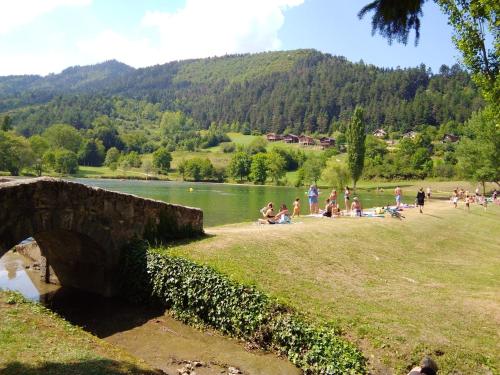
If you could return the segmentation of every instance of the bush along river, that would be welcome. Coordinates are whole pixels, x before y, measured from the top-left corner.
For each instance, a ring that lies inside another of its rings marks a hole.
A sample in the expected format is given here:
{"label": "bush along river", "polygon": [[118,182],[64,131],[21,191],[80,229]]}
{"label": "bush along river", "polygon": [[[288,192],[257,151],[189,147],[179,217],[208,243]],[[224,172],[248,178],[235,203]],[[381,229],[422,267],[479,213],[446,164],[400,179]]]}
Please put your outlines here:
{"label": "bush along river", "polygon": [[[85,184],[125,193],[134,194],[139,196],[187,206],[201,208],[204,213],[204,226],[208,227],[233,223],[256,221],[261,215],[259,210],[269,202],[273,202],[278,208],[280,204],[285,203],[289,209],[293,208],[292,202],[299,197],[301,204],[301,213],[306,216],[309,212],[307,188],[226,184],[133,180],[76,179],[76,181]],[[357,193],[364,208],[394,204],[394,198],[391,191],[381,193],[358,189]],[[319,206],[324,207],[324,202],[329,196],[331,189],[320,189]],[[343,192],[338,192],[338,202],[344,210]]]}

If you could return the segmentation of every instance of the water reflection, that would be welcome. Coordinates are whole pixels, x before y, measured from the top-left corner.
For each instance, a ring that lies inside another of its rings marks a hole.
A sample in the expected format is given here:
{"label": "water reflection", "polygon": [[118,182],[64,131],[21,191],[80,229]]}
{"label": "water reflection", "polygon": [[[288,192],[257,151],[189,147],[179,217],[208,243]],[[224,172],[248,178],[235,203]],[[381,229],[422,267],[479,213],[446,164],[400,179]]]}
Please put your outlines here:
{"label": "water reflection", "polygon": [[12,251],[8,251],[0,260],[0,289],[17,291],[30,300],[44,302],[49,297],[47,296],[61,287],[51,284],[47,284],[41,281],[39,273],[30,267],[30,260],[22,255]]}

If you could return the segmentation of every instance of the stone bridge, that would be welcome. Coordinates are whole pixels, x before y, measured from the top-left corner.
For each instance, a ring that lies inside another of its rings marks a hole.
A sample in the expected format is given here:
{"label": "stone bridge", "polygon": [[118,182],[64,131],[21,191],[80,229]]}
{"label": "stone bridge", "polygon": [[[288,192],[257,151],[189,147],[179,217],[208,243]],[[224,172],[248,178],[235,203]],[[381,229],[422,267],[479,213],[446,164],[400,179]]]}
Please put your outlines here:
{"label": "stone bridge", "polygon": [[137,239],[145,239],[153,242],[164,243],[174,239],[191,237],[203,234],[203,214],[201,210],[138,197],[133,195],[118,193],[63,180],[43,177],[34,179],[9,181],[0,184],[0,257],[11,248],[29,237],[33,237],[39,245],[42,255],[59,280],[61,284],[109,296],[117,294],[120,283],[120,262],[128,244]]}

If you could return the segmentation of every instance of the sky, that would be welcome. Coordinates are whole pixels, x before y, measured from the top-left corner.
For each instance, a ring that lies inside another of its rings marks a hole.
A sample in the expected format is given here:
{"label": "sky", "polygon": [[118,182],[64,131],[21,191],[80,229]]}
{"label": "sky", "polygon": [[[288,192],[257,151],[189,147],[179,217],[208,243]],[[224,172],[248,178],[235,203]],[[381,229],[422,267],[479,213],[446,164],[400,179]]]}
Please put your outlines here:
{"label": "sky", "polygon": [[358,19],[357,12],[371,0],[108,0],[16,0],[0,2],[0,75],[58,73],[69,66],[94,64],[108,60],[115,59],[137,68],[190,58],[199,58],[229,54],[310,48],[334,55],[341,55],[354,62],[360,61],[382,67],[414,67],[423,63],[436,73],[442,64],[452,65],[459,61],[459,54],[451,42],[452,29],[447,24],[446,18],[432,1],[425,2],[419,45],[415,47],[412,37],[407,46],[395,43],[390,46],[385,38],[371,34],[371,18],[368,14],[362,21]]}

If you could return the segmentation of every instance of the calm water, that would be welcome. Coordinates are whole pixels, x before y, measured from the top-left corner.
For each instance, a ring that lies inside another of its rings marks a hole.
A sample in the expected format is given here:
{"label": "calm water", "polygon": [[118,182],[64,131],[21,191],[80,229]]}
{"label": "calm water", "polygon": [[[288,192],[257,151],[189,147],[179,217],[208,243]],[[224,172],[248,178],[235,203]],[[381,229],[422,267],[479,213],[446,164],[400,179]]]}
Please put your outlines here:
{"label": "calm water", "polygon": [[[260,215],[259,210],[269,202],[273,202],[276,206],[284,202],[290,209],[296,197],[301,199],[302,214],[307,214],[309,210],[305,188],[241,185],[155,181],[89,179],[76,179],[77,182],[116,191],[188,206],[200,208],[204,211],[204,226],[207,227],[231,223],[255,221]],[[357,195],[360,199],[364,208],[394,204],[394,198],[390,192],[379,193],[358,189]],[[320,193],[320,208],[324,206],[324,201],[331,191],[323,189]],[[343,195],[339,194],[341,199],[343,208]]]}

